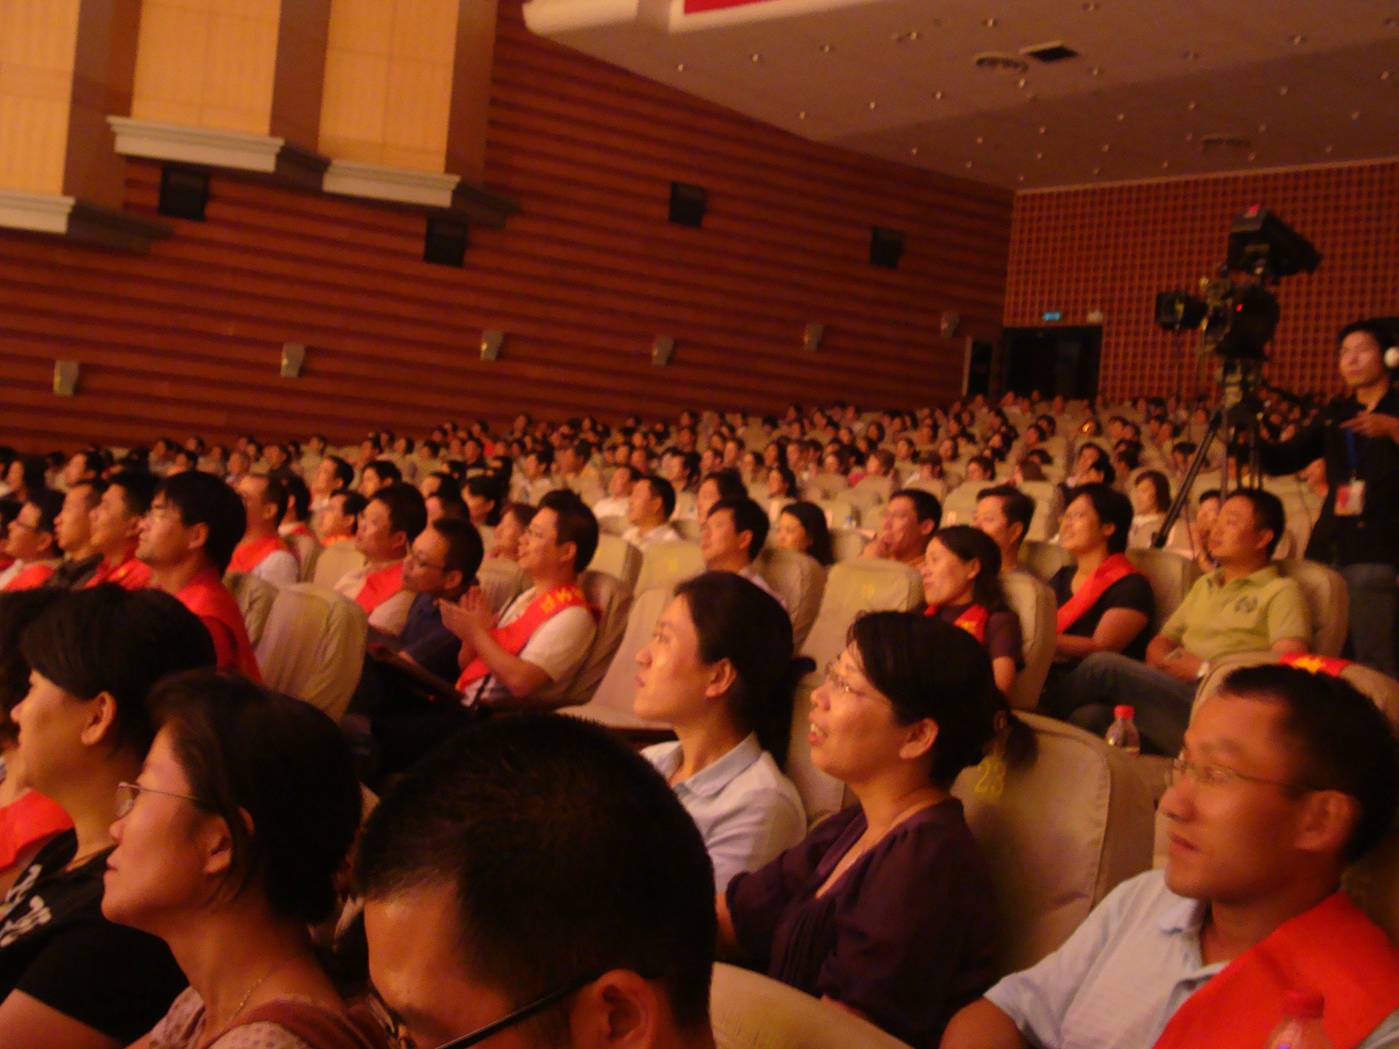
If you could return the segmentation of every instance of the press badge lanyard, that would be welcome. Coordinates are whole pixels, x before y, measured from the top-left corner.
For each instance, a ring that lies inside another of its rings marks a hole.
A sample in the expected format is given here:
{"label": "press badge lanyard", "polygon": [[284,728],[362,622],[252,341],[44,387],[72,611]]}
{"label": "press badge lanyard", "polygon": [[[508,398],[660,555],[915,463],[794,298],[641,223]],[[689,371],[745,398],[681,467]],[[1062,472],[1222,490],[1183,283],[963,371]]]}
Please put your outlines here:
{"label": "press badge lanyard", "polygon": [[1347,429],[1345,433],[1349,471],[1349,479],[1339,486],[1336,494],[1335,511],[1338,516],[1355,516],[1364,512],[1365,482],[1359,478],[1359,450],[1355,431]]}

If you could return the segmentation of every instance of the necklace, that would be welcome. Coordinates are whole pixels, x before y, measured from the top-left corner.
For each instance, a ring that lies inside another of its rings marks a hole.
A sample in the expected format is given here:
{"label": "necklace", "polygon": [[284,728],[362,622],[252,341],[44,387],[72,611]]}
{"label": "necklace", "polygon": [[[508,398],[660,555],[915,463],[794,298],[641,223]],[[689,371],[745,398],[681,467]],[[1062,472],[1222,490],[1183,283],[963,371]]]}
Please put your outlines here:
{"label": "necklace", "polygon": [[227,1020],[219,1028],[212,1037],[205,1039],[201,1044],[206,1047],[217,1041],[232,1026],[233,1022],[242,1012],[255,992],[276,972],[288,964],[289,959],[284,959],[270,967],[249,987]]}

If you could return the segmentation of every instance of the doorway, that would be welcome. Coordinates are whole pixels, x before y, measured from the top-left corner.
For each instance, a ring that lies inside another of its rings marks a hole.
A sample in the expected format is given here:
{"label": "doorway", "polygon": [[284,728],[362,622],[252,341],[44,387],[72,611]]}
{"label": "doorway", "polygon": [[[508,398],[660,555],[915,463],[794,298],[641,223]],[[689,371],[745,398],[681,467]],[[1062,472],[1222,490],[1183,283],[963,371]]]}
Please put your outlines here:
{"label": "doorway", "polygon": [[1037,391],[1045,398],[1061,395],[1069,399],[1092,399],[1097,397],[1102,333],[1101,326],[1055,326],[1039,328],[1008,328],[1004,330],[1005,354],[1005,389],[1022,395]]}

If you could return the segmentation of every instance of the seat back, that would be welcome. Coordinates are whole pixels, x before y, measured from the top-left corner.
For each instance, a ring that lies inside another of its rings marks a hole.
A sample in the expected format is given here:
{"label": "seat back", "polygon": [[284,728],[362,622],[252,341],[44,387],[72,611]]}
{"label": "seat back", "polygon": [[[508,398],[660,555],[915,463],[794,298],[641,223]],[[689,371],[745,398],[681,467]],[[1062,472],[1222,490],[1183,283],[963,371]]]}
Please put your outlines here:
{"label": "seat back", "polygon": [[255,653],[266,685],[313,705],[337,721],[343,716],[362,673],[368,625],[366,614],[358,604],[331,589],[311,583],[299,583],[282,589],[277,595]]}
{"label": "seat back", "polygon": [[959,524],[966,525],[970,524],[974,516],[976,503],[981,489],[991,486],[986,482],[964,482],[948,493],[943,503],[941,525]]}
{"label": "seat back", "polygon": [[808,737],[812,693],[823,681],[824,670],[820,668],[800,680],[794,696],[788,751],[783,771],[797,788],[810,827],[840,810],[845,803],[846,789],[842,782],[819,769],[812,762]]}
{"label": "seat back", "polygon": [[643,551],[642,563],[636,586],[637,593],[657,587],[669,588],[704,571],[705,565],[698,543],[680,540],[654,543]]}
{"label": "seat back", "polygon": [[640,574],[642,559],[641,552],[637,547],[615,535],[603,533],[599,535],[597,549],[588,566],[588,570],[604,572],[618,579],[630,589],[634,587]]}
{"label": "seat back", "polygon": [[833,555],[837,562],[844,562],[859,558],[868,541],[859,530],[838,527],[831,530]]}
{"label": "seat back", "polygon": [[1295,559],[1274,562],[1282,575],[1298,582],[1306,600],[1311,630],[1309,651],[1328,656],[1340,656],[1347,635],[1349,605],[1345,582],[1340,573],[1329,567],[1309,560]]}
{"label": "seat back", "polygon": [[1055,653],[1057,607],[1053,592],[1046,584],[1027,572],[1010,572],[1000,577],[1007,603],[1020,620],[1023,664],[1006,699],[1017,710],[1035,710]]}
{"label": "seat back", "polygon": [[1061,514],[1060,499],[1057,487],[1049,481],[1026,481],[1020,487],[1022,492],[1034,501],[1035,508],[1026,538],[1032,540],[1046,540],[1057,533]]}
{"label": "seat back", "polygon": [[312,579],[317,585],[333,588],[343,576],[352,571],[357,571],[365,566],[367,560],[355,547],[353,542],[338,542],[324,548],[317,559]]}
{"label": "seat back", "polygon": [[637,670],[636,655],[652,636],[657,622],[673,595],[669,588],[655,588],[636,594],[632,601],[617,645],[587,704],[565,707],[562,712],[579,716],[618,728],[658,728],[663,726],[637,718],[632,712]]}
{"label": "seat back", "polygon": [[490,557],[483,560],[477,573],[477,579],[488,606],[497,616],[521,593],[528,588],[528,578],[516,562],[503,558]]}
{"label": "seat back", "polygon": [[1159,632],[1160,627],[1178,607],[1201,574],[1199,567],[1192,559],[1168,550],[1149,548],[1133,548],[1126,551],[1127,559],[1145,575],[1152,589],[1154,600],[1154,610],[1148,628],[1152,636]]}
{"label": "seat back", "polygon": [[688,517],[686,518],[672,518],[670,522],[671,527],[687,542],[698,542],[700,533],[700,523],[696,518]]}
{"label": "seat back", "polygon": [[825,583],[825,569],[814,559],[807,554],[770,547],[762,551],[755,564],[763,578],[784,603],[792,622],[795,647],[799,650],[810,631],[818,612]]}
{"label": "seat back", "polygon": [[579,576],[579,585],[591,606],[599,611],[596,633],[583,663],[566,690],[567,702],[571,704],[586,704],[594,695],[622,640],[633,598],[631,588],[613,575],[601,571],[587,570]]}
{"label": "seat back", "polygon": [[837,563],[829,570],[818,613],[801,652],[815,660],[818,667],[823,667],[844,649],[849,625],[861,612],[883,610],[909,611],[918,607],[923,601],[921,576],[909,566],[887,559],[862,559]]}
{"label": "seat back", "polygon": [[314,536],[299,533],[288,536],[286,540],[297,558],[299,569],[298,579],[303,582],[313,580],[316,564],[322,551],[322,546]]}
{"label": "seat back", "polygon": [[1035,731],[1039,755],[1029,767],[1010,771],[995,757],[961,773],[951,792],[963,802],[967,821],[990,866],[1002,940],[997,947],[997,972],[1013,972],[1030,966],[1061,945],[1102,898],[1120,882],[1151,867],[1153,809],[1151,793],[1128,754],[1069,724],[1031,714],[1020,715]]}
{"label": "seat back", "polygon": [[863,520],[866,513],[874,507],[885,502],[890,490],[889,481],[884,478],[865,478],[856,486],[848,490],[845,494],[846,500],[859,511]]}
{"label": "seat back", "polygon": [[600,533],[620,536],[625,532],[628,526],[627,520],[624,516],[616,515],[606,515],[598,519]]}
{"label": "seat back", "polygon": [[848,480],[844,475],[835,474],[819,473],[812,478],[808,486],[818,493],[817,498],[830,499],[844,495],[850,488]]}
{"label": "seat back", "polygon": [[888,507],[882,504],[870,508],[861,514],[861,526],[863,530],[878,533],[880,529]]}
{"label": "seat back", "polygon": [[787,984],[746,968],[720,963],[714,967],[711,989],[710,1018],[716,1045],[722,1049],[910,1049],[907,1045],[850,1011],[838,1009]]}
{"label": "seat back", "polygon": [[249,641],[256,647],[261,636],[278,593],[278,587],[249,573],[228,572],[223,581],[234,597],[242,614]]}
{"label": "seat back", "polygon": [[1063,567],[1074,564],[1075,560],[1070,553],[1054,543],[1037,541],[1027,541],[1022,544],[1020,555],[1020,563],[1037,577],[1046,582]]}

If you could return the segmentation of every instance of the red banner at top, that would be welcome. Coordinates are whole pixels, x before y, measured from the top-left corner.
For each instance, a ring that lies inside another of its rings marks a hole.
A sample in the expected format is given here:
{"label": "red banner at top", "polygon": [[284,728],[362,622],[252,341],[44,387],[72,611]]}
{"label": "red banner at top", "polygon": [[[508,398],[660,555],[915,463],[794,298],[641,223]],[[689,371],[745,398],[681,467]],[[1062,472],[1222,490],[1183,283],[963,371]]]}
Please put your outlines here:
{"label": "red banner at top", "polygon": [[684,0],[684,14],[691,14],[742,6],[755,3],[765,2],[765,0]]}

